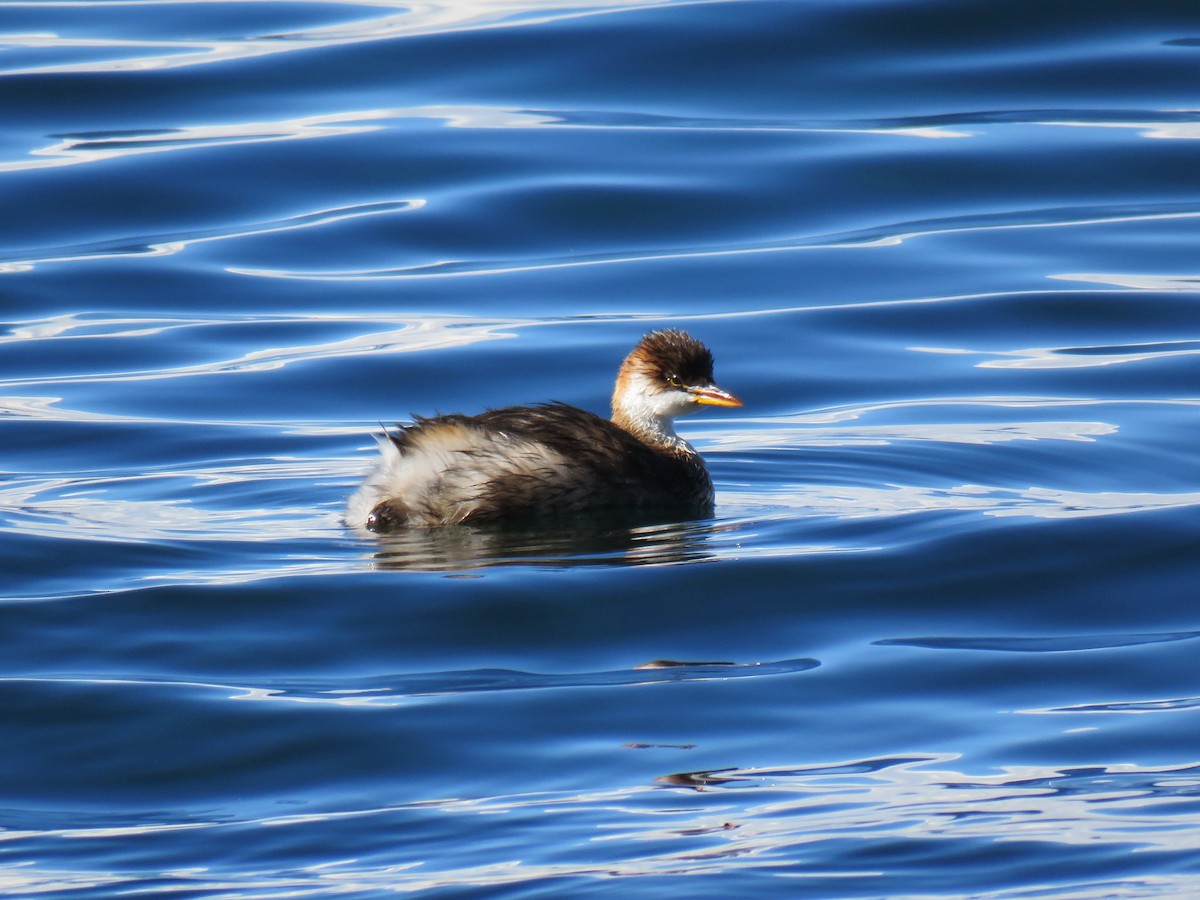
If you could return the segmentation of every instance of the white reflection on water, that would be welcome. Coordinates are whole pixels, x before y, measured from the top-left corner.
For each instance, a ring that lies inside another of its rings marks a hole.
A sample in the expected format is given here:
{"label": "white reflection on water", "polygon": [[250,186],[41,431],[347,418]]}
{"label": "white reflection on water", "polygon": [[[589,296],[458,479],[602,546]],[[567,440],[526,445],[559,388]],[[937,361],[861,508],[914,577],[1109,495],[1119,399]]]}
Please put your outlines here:
{"label": "white reflection on water", "polygon": [[394,126],[395,121],[437,120],[449,127],[474,128],[527,128],[545,124],[555,119],[544,114],[497,107],[458,105],[428,105],[402,108],[385,108],[314,115],[284,119],[224,124],[186,125],[163,130],[107,132],[103,134],[68,135],[55,144],[30,151],[28,158],[0,162],[0,172],[22,171],[110,161],[140,155],[289,140],[335,137],[367,133]]}
{"label": "white reflection on water", "polygon": [[[119,841],[122,852],[163,868],[139,872],[139,879],[154,876],[159,890],[227,891],[242,897],[289,888],[298,895],[485,888],[509,885],[548,886],[565,877],[600,880],[643,875],[698,876],[758,869],[791,879],[798,889],[831,878],[843,879],[846,896],[880,896],[884,885],[910,885],[933,864],[974,885],[1006,884],[1005,872],[1027,870],[1030,858],[1020,845],[1107,848],[1127,858],[1127,867],[1093,873],[1073,863],[1055,875],[1054,897],[1194,896],[1199,885],[1196,874],[1145,875],[1147,868],[1174,871],[1200,849],[1193,813],[1198,775],[1197,766],[1020,766],[981,776],[953,769],[956,756],[917,754],[902,758],[862,759],[786,768],[739,768],[663,775],[655,785],[635,784],[604,789],[425,799],[391,805],[258,815],[233,810],[175,822],[162,815],[112,817],[112,824],[6,831],[0,837],[10,852],[32,860],[66,840],[86,839],[102,861],[105,840]],[[221,833],[244,848],[257,844],[319,846],[331,823],[351,821],[364,833],[398,836],[390,853],[346,860],[334,848],[303,867],[223,865],[219,871],[179,867],[198,831]],[[478,837],[435,858],[422,856],[399,836],[421,834],[427,823]],[[60,872],[32,865],[8,871],[25,889],[55,883]],[[86,870],[86,855],[65,884],[119,884],[126,876]],[[847,865],[857,850],[884,846],[890,851],[867,868]],[[514,837],[532,832],[546,840],[521,843],[519,857],[512,854]],[[1129,849],[1168,854],[1139,865]],[[972,891],[972,897],[1013,897],[1007,889]],[[981,845],[994,848],[980,859]]]}
{"label": "white reflection on water", "polygon": [[1088,492],[1032,487],[1024,490],[1007,492],[1012,496],[1010,502],[998,504],[989,514],[996,516],[1013,516],[1032,515],[1043,518],[1076,518],[1188,507],[1200,505],[1200,492],[1159,493],[1149,492],[1124,492],[1114,491]]}
{"label": "white reflection on water", "polygon": [[798,425],[817,425],[855,421],[869,414],[895,410],[980,407],[987,408],[1034,409],[1121,404],[1121,400],[1010,395],[919,397],[816,410],[793,415],[762,418],[741,418],[739,422]]}
{"label": "white reflection on water", "polygon": [[[1200,121],[1166,121],[1147,118],[1140,121],[1058,121],[1048,120],[1037,123],[1048,126],[1123,129],[1132,129],[1140,132],[1140,137],[1151,139],[1178,139],[1193,140],[1200,139]],[[1196,116],[1196,110],[1160,110],[1163,115],[1171,115]]]}
{"label": "white reflection on water", "polygon": [[567,691],[629,687],[665,686],[708,681],[789,676],[817,668],[820,661],[808,658],[744,663],[686,663],[667,661],[651,665],[632,665],[625,668],[580,672],[537,673],[497,668],[425,672],[407,672],[354,679],[339,677],[308,680],[266,679],[261,684],[194,681],[161,676],[137,677],[0,677],[0,683],[11,685],[102,687],[141,694],[150,690],[180,700],[183,693],[212,692],[227,700],[327,706],[342,708],[394,708],[446,697],[510,691]]}
{"label": "white reflection on water", "polygon": [[166,542],[187,538],[204,541],[245,540],[287,542],[328,535],[330,528],[340,528],[340,513],[311,506],[249,509],[237,504],[240,489],[249,486],[260,488],[271,482],[295,483],[295,497],[311,496],[312,486],[352,477],[358,466],[351,460],[292,460],[201,466],[191,469],[122,475],[59,474],[11,479],[0,487],[0,508],[5,508],[7,520],[0,529],[57,538],[134,542]]}
{"label": "white reflection on water", "polygon": [[[55,894],[61,892],[68,895],[78,892],[88,892],[95,888],[119,886],[140,879],[132,879],[127,876],[109,872],[82,871],[70,869],[55,869],[25,862],[17,864],[0,865],[0,892],[9,897]],[[36,837],[36,833],[16,831],[16,838]]]}
{"label": "white reflection on water", "polygon": [[[857,419],[876,412],[904,409],[908,416],[928,420],[931,411],[907,412],[942,406],[957,409],[959,418],[972,408],[1047,409],[1078,406],[1189,407],[1200,405],[1200,400],[1140,401],[1057,400],[1045,398],[1000,397],[919,399],[826,410],[791,416],[742,418],[733,429],[726,424],[695,441],[720,473],[725,455],[776,463],[783,475],[770,482],[761,478],[746,484],[718,483],[718,513],[743,522],[793,521],[822,517],[843,520],[895,517],[930,512],[971,512],[993,517],[1078,518],[1200,506],[1199,491],[1075,490],[1053,486],[1063,473],[1057,466],[1044,470],[1050,485],[1010,486],[968,481],[946,485],[948,470],[933,462],[927,451],[920,451],[931,467],[929,480],[913,482],[864,463],[855,483],[822,484],[818,474],[810,481],[796,481],[798,469],[787,459],[794,452],[820,448],[879,447],[901,444],[983,447],[1014,442],[1092,443],[1118,433],[1118,425],[1106,421],[1042,420],[899,422],[883,425],[856,424]],[[739,548],[740,555],[786,555],[797,552],[793,537],[772,542],[752,541]],[[1007,470],[999,459],[994,466],[999,474]]]}
{"label": "white reflection on water", "polygon": [[[389,316],[374,314],[356,316],[339,313],[282,316],[274,315],[179,320],[110,318],[80,314],[16,323],[8,336],[0,336],[0,343],[43,342],[49,346],[59,341],[140,337],[160,330],[238,325],[270,331],[273,327],[310,323],[358,321],[363,327],[392,323],[400,327],[358,334],[348,338],[255,350],[233,357],[197,364],[101,373],[92,372],[26,376],[0,380],[0,387],[14,388],[75,383],[99,383],[156,380],[204,375],[223,375],[276,370],[292,364],[334,358],[458,348],[485,341],[513,338],[512,328],[556,323],[546,320],[528,321],[406,314]],[[0,409],[15,413],[24,408],[45,417],[48,403],[30,403],[30,397],[0,398]]]}
{"label": "white reflection on water", "polygon": [[810,447],[883,446],[899,441],[978,445],[988,445],[1017,441],[1093,441],[1096,437],[1116,433],[1117,427],[1109,423],[1081,421],[1021,421],[990,423],[923,423],[827,428],[808,426],[800,428],[802,418],[779,417],[739,420],[738,431],[727,430],[707,442],[726,452],[771,448]]}
{"label": "white reflection on water", "polygon": [[1167,713],[1192,712],[1200,708],[1200,697],[1185,697],[1179,698],[1136,700],[1126,700],[1107,702],[1099,702],[1060,707],[1023,709],[1016,711],[1024,714],[1043,715],[1078,713],[1083,714],[1112,714],[1139,715]]}
{"label": "white reflection on water", "polygon": [[[1198,218],[1200,211],[1175,204],[1168,204],[1160,211],[1147,211],[1144,205],[1126,208],[1116,205],[1103,208],[1039,208],[1013,212],[902,222],[842,233],[798,236],[790,239],[714,246],[685,246],[648,250],[630,250],[604,254],[446,262],[434,261],[378,268],[307,270],[230,267],[228,271],[238,274],[275,278],[321,281],[367,281],[467,277],[615,265],[809,251],[872,249],[897,246],[913,240],[941,236],[1041,228],[1057,228]],[[907,302],[934,302],[951,298],[933,298]]]}
{"label": "white reflection on water", "polygon": [[913,347],[908,348],[917,352],[948,353],[992,357],[977,364],[979,368],[1014,369],[1052,369],[1101,367],[1121,364],[1161,360],[1167,358],[1200,354],[1200,340],[1166,340],[1153,342],[1063,347],[1039,347],[1003,351],[999,350],[982,351],[961,349]]}
{"label": "white reflection on water", "polygon": [[[718,490],[718,504],[723,514],[741,516],[760,521],[771,519],[793,520],[799,515],[810,517],[829,517],[842,520],[903,516],[932,512],[974,512],[993,517],[1080,518],[1200,506],[1200,492],[1159,493],[1143,492],[1085,492],[1033,487],[1017,489],[967,483],[948,488],[895,484],[880,486],[783,484],[768,490]],[[732,555],[743,558],[749,555],[783,556],[794,555],[799,548],[777,544],[741,547]]]}
{"label": "white reflection on water", "polygon": [[[323,7],[342,5],[350,16],[375,13],[352,21],[268,34],[249,34],[230,39],[135,39],[120,37],[66,38],[54,33],[8,34],[0,37],[5,46],[48,51],[52,61],[45,65],[0,69],[0,77],[31,74],[127,72],[173,69],[347,45],[452,32],[531,25],[633,9],[643,9],[670,5],[671,0],[609,0],[602,4],[585,0],[452,0],[421,3],[404,0],[316,0]],[[78,5],[92,8],[165,7],[188,5],[212,6],[244,4],[244,0],[103,0],[48,2],[30,1],[3,5],[53,9]],[[62,57],[81,49],[90,56],[100,49],[110,58],[70,61]],[[400,10],[380,14],[379,10]],[[303,0],[293,3],[303,8]]]}
{"label": "white reflection on water", "polygon": [[382,126],[374,122],[378,115],[367,112],[305,117],[288,120],[221,125],[187,126],[161,131],[107,133],[101,136],[91,135],[68,136],[51,146],[31,151],[29,155],[36,158],[0,162],[0,172],[24,171],[114,160],[140,155],[218,146],[346,135],[376,130]]}
{"label": "white reflection on water", "polygon": [[207,149],[278,141],[348,136],[397,127],[426,120],[438,121],[451,128],[492,129],[534,128],[551,125],[563,129],[654,130],[681,128],[705,131],[758,131],[831,132],[891,135],[928,138],[964,137],[968,135],[933,128],[897,125],[884,128],[787,126],[732,119],[696,126],[674,121],[638,125],[620,124],[596,124],[574,121],[570,113],[476,105],[429,104],[425,105],[336,112],[283,119],[220,124],[186,125],[160,130],[133,130],[64,135],[57,143],[28,151],[27,157],[0,161],[0,172],[14,172],[104,162],[146,154]]}
{"label": "white reflection on water", "polygon": [[1200,292],[1200,275],[1172,275],[1097,273],[1065,273],[1047,276],[1059,280],[1103,284],[1143,291],[1193,293]]}
{"label": "white reflection on water", "polygon": [[58,397],[42,397],[22,396],[0,397],[0,418],[7,417],[56,421],[87,422],[129,422],[128,417],[81,410],[63,408],[58,405],[63,401]]}
{"label": "white reflection on water", "polygon": [[362,205],[326,209],[266,222],[232,225],[223,229],[167,235],[145,235],[126,238],[117,243],[108,243],[50,250],[6,260],[0,257],[0,274],[26,272],[39,265],[120,258],[170,256],[181,252],[192,245],[272,234],[326,226],[342,221],[419,209],[425,202],[419,199],[376,202]]}

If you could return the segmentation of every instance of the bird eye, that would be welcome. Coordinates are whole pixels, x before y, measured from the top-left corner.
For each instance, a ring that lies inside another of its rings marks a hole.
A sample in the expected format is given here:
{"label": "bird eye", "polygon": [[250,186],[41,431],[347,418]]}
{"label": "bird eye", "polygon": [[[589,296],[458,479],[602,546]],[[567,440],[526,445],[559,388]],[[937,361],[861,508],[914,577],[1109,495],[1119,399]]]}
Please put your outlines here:
{"label": "bird eye", "polygon": [[680,388],[683,386],[680,376],[676,374],[669,374],[666,378],[668,385],[676,388]]}

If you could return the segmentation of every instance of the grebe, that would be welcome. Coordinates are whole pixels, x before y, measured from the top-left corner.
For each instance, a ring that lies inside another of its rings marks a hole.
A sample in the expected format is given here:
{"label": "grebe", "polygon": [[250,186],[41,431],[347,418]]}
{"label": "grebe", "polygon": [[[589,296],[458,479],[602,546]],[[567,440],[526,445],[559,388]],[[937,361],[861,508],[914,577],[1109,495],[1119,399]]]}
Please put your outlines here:
{"label": "grebe", "polygon": [[704,514],[712,510],[713,485],[699,453],[674,431],[673,419],[703,406],[741,407],[741,400],[713,384],[713,356],[704,344],[677,329],[648,333],[621,364],[612,395],[612,420],[558,402],[490,410],[478,415],[441,415],[431,418],[417,417],[414,424],[377,436],[383,458],[348,504],[347,524],[380,532],[401,528],[479,523],[608,509],[636,511],[665,510]]}

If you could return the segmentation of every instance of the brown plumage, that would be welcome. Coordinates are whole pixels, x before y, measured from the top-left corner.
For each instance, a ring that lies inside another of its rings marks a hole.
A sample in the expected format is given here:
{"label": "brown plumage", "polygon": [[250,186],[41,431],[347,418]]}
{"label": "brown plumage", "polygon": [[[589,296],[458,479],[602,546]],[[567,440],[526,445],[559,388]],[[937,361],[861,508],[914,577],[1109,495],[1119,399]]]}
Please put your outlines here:
{"label": "brown plumage", "polygon": [[380,438],[382,461],[350,501],[347,522],[379,532],[413,526],[432,526],[529,518],[594,510],[665,511],[699,516],[712,511],[713,486],[700,456],[673,430],[672,419],[703,405],[740,406],[742,402],[713,384],[711,352],[702,344],[679,330],[649,333],[623,362],[615,385],[612,421],[566,404],[555,403],[490,410],[475,416],[449,415],[425,418]]}

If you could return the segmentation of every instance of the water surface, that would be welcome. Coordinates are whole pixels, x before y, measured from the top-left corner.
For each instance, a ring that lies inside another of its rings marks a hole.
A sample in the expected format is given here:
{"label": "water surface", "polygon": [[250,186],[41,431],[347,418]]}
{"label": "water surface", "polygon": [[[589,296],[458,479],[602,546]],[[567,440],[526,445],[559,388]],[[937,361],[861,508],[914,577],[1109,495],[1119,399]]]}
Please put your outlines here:
{"label": "water surface", "polygon": [[[441,896],[1168,897],[1200,891],[1197,641],[1200,355],[1195,83],[1200,27],[1183,3],[702,2],[698,3],[58,2],[0,2],[0,185],[7,215],[0,218],[0,558],[1,890],[15,896],[371,897],[419,891]],[[714,348],[718,380],[747,403],[679,423],[707,459],[719,492],[712,520],[369,536],[341,524],[342,506],[373,459],[372,431],[412,416],[556,399],[604,412],[618,362],[646,330],[684,327]]]}

